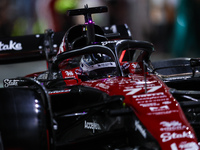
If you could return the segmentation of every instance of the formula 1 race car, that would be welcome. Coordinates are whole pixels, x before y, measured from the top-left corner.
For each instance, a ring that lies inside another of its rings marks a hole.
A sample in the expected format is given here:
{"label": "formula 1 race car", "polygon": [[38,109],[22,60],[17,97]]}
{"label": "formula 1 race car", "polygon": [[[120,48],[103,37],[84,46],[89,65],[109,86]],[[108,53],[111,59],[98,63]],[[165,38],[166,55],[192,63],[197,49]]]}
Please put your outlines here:
{"label": "formula 1 race car", "polygon": [[[20,77],[9,79],[4,79],[4,88],[0,89],[1,98],[0,103],[0,149],[5,150],[66,150],[64,149],[112,150],[199,150],[200,130],[199,101],[200,93],[198,87],[193,84],[198,81],[199,59],[179,59],[151,63],[150,58],[151,54],[154,50],[153,44],[149,42],[133,40],[127,25],[114,25],[110,27],[101,27],[93,23],[91,15],[95,13],[102,13],[108,11],[106,6],[88,8],[86,4],[85,8],[72,10],[68,10],[68,15],[72,16],[77,15],[84,15],[85,19],[85,24],[77,25],[72,27],[65,33],[55,33],[51,30],[46,30],[44,34],[19,37],[13,37],[9,39],[2,39],[0,43],[0,61],[4,62],[8,60],[21,60],[25,58],[33,59],[46,57],[48,67],[47,71],[30,74],[24,77]],[[58,50],[56,45],[61,45]],[[181,71],[187,70],[186,74]]]}

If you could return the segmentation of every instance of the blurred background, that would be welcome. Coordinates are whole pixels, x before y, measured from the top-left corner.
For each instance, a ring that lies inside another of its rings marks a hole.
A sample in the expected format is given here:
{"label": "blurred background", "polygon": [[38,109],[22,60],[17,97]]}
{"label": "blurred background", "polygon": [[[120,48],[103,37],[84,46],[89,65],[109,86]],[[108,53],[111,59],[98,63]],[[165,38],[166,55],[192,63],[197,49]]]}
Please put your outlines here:
{"label": "blurred background", "polygon": [[[26,35],[44,33],[45,29],[50,28],[56,31],[66,31],[73,25],[80,23],[84,23],[83,17],[70,17],[66,15],[66,11],[70,9],[83,8],[86,3],[89,7],[102,6],[108,6],[108,13],[93,15],[93,19],[95,23],[101,26],[109,26],[113,24],[127,24],[131,30],[133,39],[138,40],[143,40],[152,42],[154,44],[156,52],[152,56],[152,61],[177,57],[200,57],[200,0],[0,0],[0,38],[5,37]],[[14,64],[0,65],[0,79],[7,77],[11,77],[22,76],[29,73],[46,69],[46,63],[43,61],[39,61],[35,62],[31,62]]]}

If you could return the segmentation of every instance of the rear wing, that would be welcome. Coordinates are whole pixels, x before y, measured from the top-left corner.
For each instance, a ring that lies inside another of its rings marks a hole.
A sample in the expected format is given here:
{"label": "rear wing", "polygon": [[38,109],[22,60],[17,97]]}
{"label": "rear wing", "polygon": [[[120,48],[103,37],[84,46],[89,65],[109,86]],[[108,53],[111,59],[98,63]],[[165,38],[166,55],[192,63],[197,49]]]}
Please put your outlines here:
{"label": "rear wing", "polygon": [[[43,59],[45,59],[44,45],[45,39],[45,34],[35,34],[37,35],[32,35],[18,36],[14,37],[0,38],[0,64],[11,63],[27,61]],[[65,33],[63,32],[55,32],[53,36],[52,35],[53,46],[54,50],[49,53],[51,55],[55,55],[56,54],[63,37]]]}
{"label": "rear wing", "polygon": [[[24,61],[30,61],[34,60],[43,59],[49,60],[49,56],[52,56],[57,54],[60,45],[65,34],[65,32],[56,32],[54,33],[51,29],[47,29],[44,34],[29,35],[23,36],[4,38],[0,38],[0,64],[8,63],[12,63]],[[96,43],[95,36],[94,23],[92,20],[92,16],[90,15],[97,13],[103,13],[108,11],[108,8],[106,6],[94,7],[89,8],[88,5],[85,5],[84,8],[80,9],[68,10],[68,12],[67,12],[69,16],[84,15],[85,19],[85,24],[84,24],[87,28],[87,45],[94,44]],[[132,39],[130,30],[126,24],[122,24],[124,25],[114,25],[110,27],[101,27],[103,32],[102,32],[105,37],[106,40],[125,39]],[[69,28],[68,33],[70,30]],[[75,37],[78,38],[80,37]]]}
{"label": "rear wing", "polygon": [[[46,58],[45,49],[44,51],[45,47],[46,44],[52,46],[52,50],[48,51],[48,56],[52,56],[56,55],[63,37],[65,34],[65,32],[51,32],[50,29],[46,30],[44,34],[41,34],[29,35],[12,37],[0,38],[0,64],[6,64],[19,62],[23,62],[37,60],[45,60]],[[104,27],[101,27],[104,33],[104,35],[108,40],[123,39],[131,39],[131,33],[127,25],[123,24],[124,25],[113,25],[109,27],[108,26]],[[50,30],[52,35],[48,35]],[[49,43],[48,44],[49,40],[53,41]],[[51,39],[48,38],[50,37]]]}

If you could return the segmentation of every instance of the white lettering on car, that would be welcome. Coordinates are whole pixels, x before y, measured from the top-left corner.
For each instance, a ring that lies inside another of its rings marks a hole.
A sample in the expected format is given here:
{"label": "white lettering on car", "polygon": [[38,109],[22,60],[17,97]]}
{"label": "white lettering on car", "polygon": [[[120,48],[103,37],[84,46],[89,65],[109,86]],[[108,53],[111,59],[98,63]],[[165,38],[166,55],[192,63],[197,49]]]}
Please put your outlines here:
{"label": "white lettering on car", "polygon": [[158,92],[160,93],[156,93],[144,94],[138,95],[134,95],[133,98],[143,98],[144,96],[144,98],[148,97],[159,96],[163,96],[165,94],[162,92]]}
{"label": "white lettering on car", "polygon": [[171,150],[178,150],[179,147],[179,149],[190,150],[198,150],[199,148],[197,144],[198,143],[192,142],[190,142],[184,141],[180,143],[178,147],[177,148],[177,144],[176,143],[172,143],[171,146],[170,144]]}
{"label": "white lettering on car", "polygon": [[129,92],[125,95],[133,95],[142,89],[143,88],[132,88],[130,89],[125,89],[122,91],[127,92]]}
{"label": "white lettering on car", "polygon": [[199,149],[199,145],[198,147],[197,143],[193,142],[189,142],[183,141],[185,142],[181,142],[179,146],[180,149],[189,150],[198,150]]}
{"label": "white lettering on car", "polygon": [[75,74],[71,71],[65,71],[65,74],[68,76],[73,76]]}
{"label": "white lettering on car", "polygon": [[186,132],[186,131],[181,132],[183,133],[179,133],[173,132],[174,133],[166,132],[162,133],[160,136],[160,137],[162,140],[162,142],[166,142],[174,139],[189,138],[194,138],[194,136],[191,132],[191,131]]}
{"label": "white lettering on car", "polygon": [[17,86],[18,86],[18,82],[19,80],[8,79],[4,79],[3,81],[4,85],[4,87]]}
{"label": "white lettering on car", "polygon": [[101,83],[99,83],[95,86],[105,89],[109,89],[109,86],[105,84]]}
{"label": "white lettering on car", "polygon": [[136,69],[140,68],[140,65],[137,63],[132,63],[131,65],[134,69],[138,68]]}
{"label": "white lettering on car", "polygon": [[177,143],[173,143],[170,145],[171,149],[172,150],[178,150],[178,148],[176,144]]}
{"label": "white lettering on car", "polygon": [[156,107],[150,107],[148,108],[152,111],[160,111],[169,110],[169,106],[165,105],[164,106]]}
{"label": "white lettering on car", "polygon": [[112,40],[114,41],[103,41],[100,43],[104,46],[110,43],[117,43],[119,41],[116,40]]}
{"label": "white lettering on car", "polygon": [[94,134],[95,130],[101,130],[101,128],[99,124],[94,121],[92,122],[88,122],[85,120],[84,124],[84,128],[87,129],[92,129]]}
{"label": "white lettering on car", "polygon": [[[125,92],[127,92],[126,95],[133,95],[143,89],[145,88],[143,87],[139,87],[141,88],[129,88],[122,90]],[[151,87],[147,87],[147,93],[149,93],[154,92],[160,88],[162,87],[160,86],[155,86]]]}
{"label": "white lettering on car", "polygon": [[169,131],[182,130],[186,129],[186,126],[184,125],[182,125],[182,123],[178,121],[174,121],[176,120],[172,121],[169,121],[171,122],[165,121],[160,122],[160,124],[162,127],[161,126],[160,131]]}
{"label": "white lettering on car", "polygon": [[148,91],[146,92],[151,93],[149,92],[154,92],[162,87],[160,86],[155,86],[151,87],[147,87]]}
{"label": "white lettering on car", "polygon": [[140,121],[135,120],[135,131],[137,131],[137,130],[141,133],[144,138],[146,138],[147,137],[145,129],[143,129],[142,125],[138,122]]}
{"label": "white lettering on car", "polygon": [[12,39],[11,41],[10,39],[9,44],[5,44],[0,41],[0,51],[7,50],[22,50],[22,44],[20,43],[14,42]]}

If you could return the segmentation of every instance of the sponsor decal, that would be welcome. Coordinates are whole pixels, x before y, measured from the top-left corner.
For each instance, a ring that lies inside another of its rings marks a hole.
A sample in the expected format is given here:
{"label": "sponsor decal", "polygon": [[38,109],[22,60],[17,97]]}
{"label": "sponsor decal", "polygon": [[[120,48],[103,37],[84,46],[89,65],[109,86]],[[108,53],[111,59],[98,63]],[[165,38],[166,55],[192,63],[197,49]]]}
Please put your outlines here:
{"label": "sponsor decal", "polygon": [[74,73],[71,71],[65,71],[65,74],[68,76],[74,76]]}
{"label": "sponsor decal", "polygon": [[117,43],[119,41],[116,40],[112,40],[114,41],[103,41],[100,43],[104,46],[110,43]]}
{"label": "sponsor decal", "polygon": [[17,86],[18,86],[18,81],[20,80],[10,79],[4,79],[3,82],[4,87]]}
{"label": "sponsor decal", "polygon": [[3,41],[0,41],[0,51],[9,50],[22,50],[22,44],[20,43],[14,42],[12,39],[11,41],[10,39],[9,44],[5,44],[1,42]]}
{"label": "sponsor decal", "polygon": [[135,69],[140,69],[140,65],[137,63],[131,63],[131,66]]}
{"label": "sponsor decal", "polygon": [[173,143],[170,145],[171,149],[172,150],[184,149],[185,150],[198,150],[199,149],[198,145],[194,142],[189,142],[183,141],[185,142],[181,142],[178,147],[176,143]]}
{"label": "sponsor decal", "polygon": [[174,139],[189,138],[194,138],[194,136],[191,132],[191,131],[186,132],[186,131],[181,132],[183,133],[179,133],[173,132],[174,133],[166,132],[162,133],[160,136],[160,137],[162,140],[162,142],[166,142]]}
{"label": "sponsor decal", "polygon": [[145,129],[143,129],[142,125],[138,122],[140,121],[135,120],[135,131],[137,131],[137,130],[141,133],[144,138],[148,137],[147,136]]}
{"label": "sponsor decal", "polygon": [[172,150],[178,150],[178,148],[176,144],[177,143],[173,143],[170,145],[171,149]]}
{"label": "sponsor decal", "polygon": [[139,104],[140,106],[145,107],[155,106],[159,106],[161,104],[157,103],[147,103],[143,104]]}
{"label": "sponsor decal", "polygon": [[198,147],[197,143],[193,142],[189,142],[183,141],[185,142],[182,142],[179,144],[179,148],[187,150],[198,150],[199,149],[199,145]]}
{"label": "sponsor decal", "polygon": [[165,111],[157,112],[147,113],[147,115],[169,115],[170,114],[179,112],[179,110],[167,110],[169,111]]}
{"label": "sponsor decal", "polygon": [[97,86],[104,89],[109,89],[109,86],[105,84],[101,83],[99,83],[95,86]]}
{"label": "sponsor decal", "polygon": [[63,93],[67,93],[71,91],[71,89],[64,89],[66,90],[61,90],[49,91],[48,94],[56,94]]}
{"label": "sponsor decal", "polygon": [[87,122],[85,119],[84,125],[84,129],[89,129],[93,130],[93,133],[95,133],[95,130],[101,130],[101,129],[100,125],[93,120],[93,122]]}
{"label": "sponsor decal", "polygon": [[165,105],[164,106],[156,107],[150,107],[148,108],[152,111],[162,111],[169,110],[169,106]]}
{"label": "sponsor decal", "polygon": [[[169,97],[168,99],[166,95],[162,95],[160,96],[143,97],[139,97],[134,99],[136,100],[138,104],[141,103],[152,103],[153,102],[161,104],[163,101],[169,100]],[[166,105],[165,103],[164,105]]]}
{"label": "sponsor decal", "polygon": [[139,63],[135,62],[136,63],[131,63],[130,67],[129,71],[130,69],[130,72],[138,72],[142,71],[142,69]]}
{"label": "sponsor decal", "polygon": [[164,104],[165,104],[165,105],[173,103],[170,101],[165,101],[161,103]]}
{"label": "sponsor decal", "polygon": [[84,82],[86,83],[82,83],[82,85],[87,86],[92,86],[92,83],[88,83]]}
{"label": "sponsor decal", "polygon": [[142,98],[142,97],[146,98],[146,97],[159,96],[164,95],[164,93],[162,92],[158,92],[160,93],[156,93],[144,94],[138,95],[134,95],[133,98]]}
{"label": "sponsor decal", "polygon": [[182,130],[186,129],[186,126],[184,125],[182,125],[182,123],[178,121],[174,121],[176,120],[172,121],[169,121],[171,122],[165,121],[160,122],[160,126],[161,124],[162,126],[160,129],[160,131],[169,131]]}

